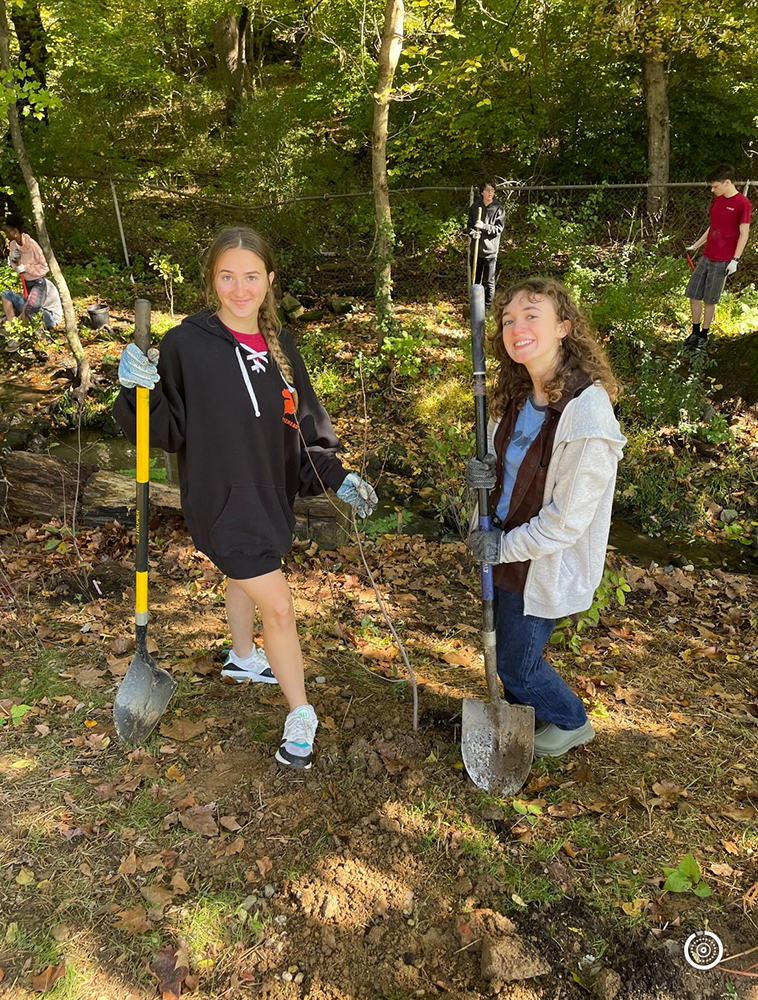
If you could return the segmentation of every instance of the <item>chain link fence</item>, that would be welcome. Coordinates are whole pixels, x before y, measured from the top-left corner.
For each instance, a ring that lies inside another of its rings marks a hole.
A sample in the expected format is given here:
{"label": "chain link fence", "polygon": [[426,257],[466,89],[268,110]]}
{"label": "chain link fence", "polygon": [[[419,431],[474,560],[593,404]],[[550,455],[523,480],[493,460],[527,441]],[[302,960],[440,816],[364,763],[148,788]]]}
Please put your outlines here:
{"label": "chain link fence", "polygon": [[[55,237],[73,262],[84,263],[94,258],[123,259],[117,220],[118,205],[131,267],[147,268],[152,255],[164,254],[177,263],[188,280],[198,279],[203,250],[220,225],[249,225],[261,231],[275,248],[282,291],[316,299],[335,294],[370,299],[374,291],[374,205],[371,191],[296,197],[258,205],[244,205],[187,191],[147,186],[138,181],[48,178],[46,196],[55,208]],[[647,185],[533,185],[515,183],[498,186],[497,195],[506,208],[498,269],[499,282],[538,272],[560,276],[572,260],[596,268],[630,242],[656,247],[659,254],[682,258],[685,244],[693,243],[708,227],[708,211],[712,196],[706,183],[668,185],[667,211],[659,222],[646,214]],[[393,268],[394,294],[397,300],[420,300],[436,295],[466,295],[468,241],[465,228],[472,187],[422,187],[390,191],[396,241]],[[733,288],[758,279],[758,257],[749,247]]]}

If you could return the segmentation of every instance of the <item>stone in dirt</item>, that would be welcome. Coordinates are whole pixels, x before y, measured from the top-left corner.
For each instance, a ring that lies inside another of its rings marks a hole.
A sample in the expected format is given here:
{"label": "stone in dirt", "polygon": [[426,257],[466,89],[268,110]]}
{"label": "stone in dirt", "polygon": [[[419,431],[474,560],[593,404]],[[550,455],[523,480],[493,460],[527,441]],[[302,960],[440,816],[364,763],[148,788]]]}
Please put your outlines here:
{"label": "stone in dirt", "polygon": [[351,297],[343,297],[335,296],[331,301],[330,305],[332,310],[335,315],[345,315],[354,311],[357,307],[357,301]]}
{"label": "stone in dirt", "polygon": [[471,913],[459,915],[456,920],[455,929],[460,942],[461,946],[475,952],[480,950],[484,939],[496,939],[503,936],[516,934],[516,928],[512,921],[501,914],[489,909],[478,909]]}
{"label": "stone in dirt", "polygon": [[299,318],[305,311],[303,306],[295,297],[288,293],[286,293],[283,297],[280,304],[289,319]]}
{"label": "stone in dirt", "polygon": [[550,974],[552,970],[547,960],[517,934],[511,934],[498,939],[486,938],[482,944],[481,964],[480,969],[483,978],[490,981],[496,992],[506,983],[523,980]]}
{"label": "stone in dirt", "polygon": [[598,974],[592,984],[592,991],[597,1000],[615,1000],[622,986],[622,978],[616,971],[608,968],[603,968]]}

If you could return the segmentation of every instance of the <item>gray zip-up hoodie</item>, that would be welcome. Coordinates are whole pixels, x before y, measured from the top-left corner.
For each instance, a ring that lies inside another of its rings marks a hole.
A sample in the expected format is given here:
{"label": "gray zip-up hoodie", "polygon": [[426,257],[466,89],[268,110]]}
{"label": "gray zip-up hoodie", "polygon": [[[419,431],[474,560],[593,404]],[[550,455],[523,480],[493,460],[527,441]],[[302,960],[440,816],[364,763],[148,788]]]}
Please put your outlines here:
{"label": "gray zip-up hoodie", "polygon": [[[591,607],[595,591],[602,578],[609,532],[617,468],[626,440],[615,417],[610,399],[602,386],[594,383],[566,405],[557,426],[544,489],[542,509],[531,520],[502,535],[499,562],[531,562],[524,589],[524,613],[548,619],[558,619]],[[488,428],[489,453],[494,453],[494,439],[499,421],[490,420]]]}

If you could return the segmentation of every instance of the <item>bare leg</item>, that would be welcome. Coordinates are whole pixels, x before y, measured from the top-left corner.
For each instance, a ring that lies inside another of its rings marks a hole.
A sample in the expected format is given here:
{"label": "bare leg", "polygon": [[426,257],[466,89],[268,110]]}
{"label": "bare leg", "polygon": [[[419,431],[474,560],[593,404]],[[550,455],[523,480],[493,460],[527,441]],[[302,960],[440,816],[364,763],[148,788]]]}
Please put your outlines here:
{"label": "bare leg", "polygon": [[11,302],[7,299],[3,297],[2,302],[5,318],[7,322],[12,321],[15,317],[15,311],[13,306]]}
{"label": "bare leg", "polygon": [[226,606],[227,617],[232,637],[232,647],[235,654],[242,659],[246,659],[251,653],[253,646],[252,636],[255,616],[256,605],[235,580],[227,579]]}
{"label": "bare leg", "polygon": [[691,299],[690,301],[692,322],[695,324],[700,323],[702,314],[702,301]]}
{"label": "bare leg", "polygon": [[704,304],[703,321],[702,325],[704,329],[710,329],[715,313],[716,304],[706,303]]}
{"label": "bare leg", "polygon": [[[290,710],[308,703],[304,682],[303,658],[298,636],[293,602],[289,587],[281,569],[260,577],[231,581],[248,599],[252,607],[256,605],[260,610],[263,623],[265,652],[272,670],[289,704]],[[244,617],[248,614],[243,608],[241,618],[234,626],[232,632],[234,640],[234,628],[248,629],[248,636],[252,631],[252,618]],[[232,590],[233,614],[239,609]],[[227,610],[229,605],[227,592]]]}

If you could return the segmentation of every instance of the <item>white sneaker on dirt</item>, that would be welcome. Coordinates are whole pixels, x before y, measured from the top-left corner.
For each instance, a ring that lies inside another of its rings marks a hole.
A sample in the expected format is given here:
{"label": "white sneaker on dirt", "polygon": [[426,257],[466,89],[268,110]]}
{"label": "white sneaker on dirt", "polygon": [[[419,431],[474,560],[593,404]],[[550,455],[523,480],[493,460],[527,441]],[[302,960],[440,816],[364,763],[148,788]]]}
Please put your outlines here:
{"label": "white sneaker on dirt", "polygon": [[233,650],[229,652],[221,672],[221,676],[233,679],[239,683],[246,681],[269,684],[276,684],[277,680],[272,671],[264,651],[254,646],[250,655],[244,659],[236,655]]}
{"label": "white sneaker on dirt", "polygon": [[290,712],[286,718],[281,743],[275,755],[277,761],[284,766],[296,769],[310,769],[313,761],[313,744],[318,724],[318,720],[315,711],[311,705],[303,705],[296,708]]}

